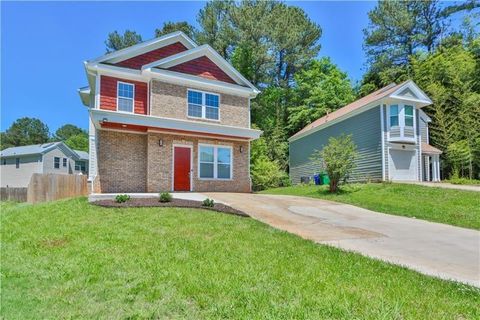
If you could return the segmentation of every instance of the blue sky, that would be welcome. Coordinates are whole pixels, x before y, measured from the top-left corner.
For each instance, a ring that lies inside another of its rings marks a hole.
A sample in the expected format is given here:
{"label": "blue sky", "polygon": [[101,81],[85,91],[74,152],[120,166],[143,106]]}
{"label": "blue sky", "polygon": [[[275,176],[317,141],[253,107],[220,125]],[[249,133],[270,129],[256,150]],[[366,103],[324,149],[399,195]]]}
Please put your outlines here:
{"label": "blue sky", "polygon": [[[167,21],[187,21],[197,27],[196,16],[205,3],[201,2],[49,2],[42,3],[23,2],[1,2],[1,131],[5,130],[18,118],[27,116],[39,118],[48,125],[52,133],[63,124],[70,123],[86,129],[88,125],[88,117],[86,109],[81,103],[76,89],[87,84],[82,61],[95,58],[105,53],[104,42],[108,33],[114,30],[123,31],[127,29],[134,30],[142,34],[144,40],[152,39],[155,28],[160,27]],[[310,18],[322,27],[323,34],[320,40],[322,47],[319,56],[330,56],[334,62],[354,80],[360,79],[364,71],[365,58],[362,50],[363,30],[368,24],[367,12],[375,6],[375,2],[289,2],[303,8]]]}

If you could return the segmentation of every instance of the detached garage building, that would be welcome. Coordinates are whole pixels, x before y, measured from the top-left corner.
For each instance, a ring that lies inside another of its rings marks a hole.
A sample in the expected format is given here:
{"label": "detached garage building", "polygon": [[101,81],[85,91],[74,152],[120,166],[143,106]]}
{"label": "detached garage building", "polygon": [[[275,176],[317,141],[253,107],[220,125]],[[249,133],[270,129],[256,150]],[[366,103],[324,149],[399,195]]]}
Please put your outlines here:
{"label": "detached garage building", "polygon": [[429,144],[428,124],[432,120],[420,109],[433,103],[429,97],[411,80],[400,84],[392,84],[374,92],[309,124],[289,139],[290,169],[290,177],[294,184],[308,179],[320,171],[319,164],[311,159],[315,151],[320,150],[327,144],[330,137],[336,137],[343,134],[351,136],[357,147],[358,155],[356,167],[348,180],[352,182],[369,181],[440,181],[440,162],[439,157],[442,152]]}

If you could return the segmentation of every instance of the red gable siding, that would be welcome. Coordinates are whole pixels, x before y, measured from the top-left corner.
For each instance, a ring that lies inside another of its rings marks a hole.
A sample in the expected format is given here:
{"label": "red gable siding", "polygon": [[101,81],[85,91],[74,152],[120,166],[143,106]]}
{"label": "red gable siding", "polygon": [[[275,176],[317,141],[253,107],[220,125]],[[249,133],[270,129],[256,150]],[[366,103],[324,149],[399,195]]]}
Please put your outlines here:
{"label": "red gable siding", "polygon": [[167,70],[169,70],[198,76],[203,77],[209,79],[221,81],[235,84],[236,82],[233,80],[222,70],[213,62],[207,57],[203,56],[183,63],[172,67]]}
{"label": "red gable siding", "polygon": [[150,51],[145,53],[131,58],[117,63],[115,65],[122,67],[130,68],[135,69],[141,69],[142,66],[150,63],[164,58],[187,50],[187,49],[182,43],[178,42],[155,50]]}
{"label": "red gable siding", "polygon": [[100,109],[115,111],[117,110],[117,85],[118,81],[126,82],[127,83],[131,83],[135,85],[134,104],[134,113],[139,114],[148,114],[148,108],[147,104],[148,98],[148,94],[147,83],[116,78],[107,76],[101,76],[100,83]]}

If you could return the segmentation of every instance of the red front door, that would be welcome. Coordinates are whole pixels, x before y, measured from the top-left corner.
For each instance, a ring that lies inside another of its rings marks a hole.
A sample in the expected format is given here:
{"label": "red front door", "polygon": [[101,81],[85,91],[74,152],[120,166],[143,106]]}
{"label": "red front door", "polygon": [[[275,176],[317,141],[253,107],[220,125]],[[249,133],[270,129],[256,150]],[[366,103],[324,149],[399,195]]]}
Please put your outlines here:
{"label": "red front door", "polygon": [[174,191],[190,191],[190,181],[191,159],[191,149],[187,147],[174,147]]}

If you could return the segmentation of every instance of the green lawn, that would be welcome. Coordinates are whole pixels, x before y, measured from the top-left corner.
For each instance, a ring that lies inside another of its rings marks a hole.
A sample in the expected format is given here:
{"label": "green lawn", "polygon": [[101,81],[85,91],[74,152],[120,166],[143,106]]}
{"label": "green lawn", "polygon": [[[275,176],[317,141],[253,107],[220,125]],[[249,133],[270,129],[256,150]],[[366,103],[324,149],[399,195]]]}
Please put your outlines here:
{"label": "green lawn", "polygon": [[164,208],[118,209],[91,206],[83,198],[33,206],[8,204],[2,206],[1,319],[128,318],[202,318],[285,319],[300,318],[321,319],[325,318],[360,319],[472,319],[480,317],[480,290],[464,285],[428,277],[409,270],[329,247],[318,245],[285,232],[279,231],[252,219],[201,210]]}
{"label": "green lawn", "polygon": [[261,193],[291,195],[311,197],[335,201],[354,205],[379,212],[409,217],[474,229],[480,229],[480,192],[435,188],[409,184],[387,183],[371,183],[369,184],[355,184],[343,186],[342,190],[337,194],[329,194],[326,186],[302,185],[266,190]]}

